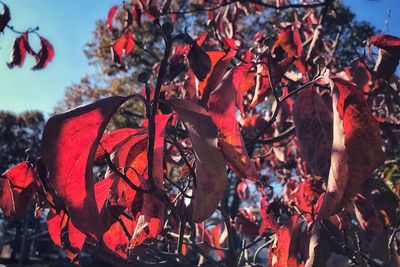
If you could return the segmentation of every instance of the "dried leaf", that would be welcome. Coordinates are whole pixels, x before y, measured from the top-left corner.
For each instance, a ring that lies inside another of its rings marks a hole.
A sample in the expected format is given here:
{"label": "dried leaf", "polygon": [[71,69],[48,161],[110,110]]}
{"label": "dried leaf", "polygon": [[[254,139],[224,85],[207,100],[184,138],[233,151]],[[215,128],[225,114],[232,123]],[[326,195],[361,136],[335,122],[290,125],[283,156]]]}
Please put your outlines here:
{"label": "dried leaf", "polygon": [[41,36],[40,35],[41,48],[38,54],[35,54],[36,64],[32,69],[33,70],[40,70],[46,67],[50,61],[51,62],[53,59],[55,54],[53,46],[51,45],[49,41]]}

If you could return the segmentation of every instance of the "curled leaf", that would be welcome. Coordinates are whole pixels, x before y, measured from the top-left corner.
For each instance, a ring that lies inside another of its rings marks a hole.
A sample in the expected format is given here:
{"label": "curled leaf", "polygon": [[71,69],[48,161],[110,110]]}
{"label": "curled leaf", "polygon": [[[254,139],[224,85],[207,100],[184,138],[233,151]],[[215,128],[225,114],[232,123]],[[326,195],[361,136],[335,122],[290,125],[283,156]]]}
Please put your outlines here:
{"label": "curled leaf", "polygon": [[376,62],[374,70],[378,76],[386,80],[389,80],[395,71],[399,63],[400,57],[400,38],[394,36],[388,35],[377,35],[370,38],[370,43],[379,48],[378,58]]}
{"label": "curled leaf", "polygon": [[108,29],[112,30],[113,28],[113,20],[115,13],[118,8],[118,5],[116,5],[112,6],[109,10],[108,15],[107,25]]}
{"label": "curled leaf", "polygon": [[184,124],[189,133],[191,142],[195,153],[195,167],[196,181],[193,194],[194,198],[193,205],[192,217],[195,222],[199,222],[203,221],[212,215],[221,199],[223,198],[227,182],[227,174],[225,168],[225,161],[217,146],[218,136],[218,132],[208,112],[194,103],[183,99],[175,99],[168,101]]}
{"label": "curled leaf", "polygon": [[36,65],[31,69],[34,70],[40,70],[44,68],[48,65],[48,63],[52,61],[55,55],[53,46],[52,46],[48,40],[40,36],[41,48],[38,54],[35,55],[36,63]]}
{"label": "curled leaf", "polygon": [[112,55],[112,59],[117,65],[117,66],[123,70],[125,70],[125,65],[123,61],[123,59],[127,54],[131,53],[134,48],[135,42],[134,44],[134,40],[133,33],[132,33],[128,31],[122,35],[113,45],[111,49]]}
{"label": "curled leaf", "polygon": [[22,67],[23,64],[26,56],[27,51],[26,48],[25,44],[26,42],[27,34],[24,34],[19,37],[17,37],[14,41],[12,51],[10,55],[10,62],[6,65],[11,69],[15,66]]}
{"label": "curled leaf", "polygon": [[0,16],[0,33],[2,33],[7,25],[8,25],[9,21],[11,20],[10,11],[7,5],[3,3],[4,10],[2,14]]}

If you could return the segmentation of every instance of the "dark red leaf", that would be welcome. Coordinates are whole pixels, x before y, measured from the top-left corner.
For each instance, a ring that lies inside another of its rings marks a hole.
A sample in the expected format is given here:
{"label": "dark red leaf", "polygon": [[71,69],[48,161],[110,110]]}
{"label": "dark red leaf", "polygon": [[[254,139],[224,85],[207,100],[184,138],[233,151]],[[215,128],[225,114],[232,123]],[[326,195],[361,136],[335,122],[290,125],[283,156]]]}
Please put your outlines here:
{"label": "dark red leaf", "polygon": [[58,115],[51,117],[44,127],[43,138],[40,155],[45,163],[49,173],[49,184],[53,187],[56,192],[57,196],[63,200],[67,208],[71,220],[78,230],[98,240],[101,238],[101,225],[94,195],[93,180],[93,163],[95,154],[101,137],[109,120],[117,108],[131,97],[114,96],[100,100],[88,105],[82,106]]}
{"label": "dark red leaf", "polygon": [[236,117],[236,106],[237,92],[239,91],[241,82],[243,81],[247,73],[251,67],[251,64],[242,64],[232,69],[226,74],[218,87],[211,93],[208,104],[211,116],[219,131],[219,142],[218,144],[226,160],[234,172],[241,178],[259,179],[259,175],[245,148],[244,143]]}
{"label": "dark red leaf", "polygon": [[6,217],[7,216],[11,216],[15,214],[15,210],[14,195],[12,190],[11,187],[10,181],[6,178],[0,177],[0,208]]}
{"label": "dark red leaf", "polygon": [[381,34],[383,35],[376,35],[371,37],[370,40],[371,44],[379,48],[383,49],[389,53],[393,55],[400,55],[400,38],[391,35],[387,35]]}
{"label": "dark red leaf", "polygon": [[34,172],[34,168],[27,162],[25,161],[13,167],[5,172],[0,179],[0,207],[5,215],[20,218],[24,215],[27,208],[31,202],[34,193],[36,189],[35,182],[36,176]]}
{"label": "dark red leaf", "polygon": [[48,65],[48,63],[52,61],[55,55],[53,47],[49,42],[49,41],[44,38],[40,36],[41,46],[41,48],[38,54],[35,55],[36,61],[36,65],[31,69],[34,70],[40,70],[44,68]]}
{"label": "dark red leaf", "polygon": [[113,5],[115,6],[112,6],[109,10],[108,15],[107,26],[111,31],[113,28],[113,20],[115,13],[118,8],[118,5]]}
{"label": "dark red leaf", "polygon": [[335,87],[333,93],[333,111],[334,116],[333,133],[333,141],[331,163],[326,193],[318,217],[325,218],[337,212],[345,205],[348,200],[353,198],[361,189],[362,184],[371,177],[373,172],[384,160],[384,154],[381,147],[381,142],[379,126],[375,118],[372,114],[364,98],[362,93],[355,84],[346,81],[339,78],[334,78]]}
{"label": "dark red leaf", "polygon": [[374,70],[378,76],[386,80],[389,80],[395,71],[399,63],[400,57],[400,38],[394,36],[388,35],[377,35],[370,38],[371,44],[379,48],[378,58],[376,62]]}
{"label": "dark red leaf", "polygon": [[333,136],[332,133],[333,124],[332,126],[333,119],[332,114],[319,95],[314,88],[310,87],[301,91],[298,95],[294,104],[292,113],[296,131],[296,135],[299,142],[301,156],[311,168],[314,174],[322,177],[326,182],[328,179]]}
{"label": "dark red leaf", "polygon": [[249,187],[246,181],[243,181],[238,185],[236,190],[238,195],[240,199],[245,200],[247,200],[249,196]]}
{"label": "dark red leaf", "polygon": [[195,73],[196,78],[202,81],[204,80],[211,69],[211,60],[209,56],[199,45],[195,44],[193,44],[189,51],[189,52],[187,56],[189,63],[190,67],[193,71],[194,75]]}
{"label": "dark red leaf", "polygon": [[217,146],[218,138],[218,132],[208,112],[194,103],[183,99],[175,99],[168,101],[184,124],[189,133],[195,156],[195,164],[196,182],[193,193],[194,199],[192,202],[193,206],[192,217],[194,222],[200,222],[210,217],[215,210],[220,200],[223,198],[227,182],[227,174],[225,168],[225,161]]}
{"label": "dark red leaf", "polygon": [[241,210],[239,214],[235,217],[234,226],[237,232],[242,235],[246,236],[251,239],[254,239],[259,234],[259,230],[260,226],[256,224],[250,213],[245,210]]}
{"label": "dark red leaf", "polygon": [[26,43],[25,36],[27,35],[21,35],[21,36],[15,39],[13,44],[13,48],[11,53],[10,56],[10,62],[6,65],[11,69],[15,66],[22,67],[23,64],[26,56],[26,52],[25,41]]}
{"label": "dark red leaf", "polygon": [[349,167],[349,174],[350,180],[346,187],[345,198],[349,199],[355,196],[359,192],[364,181],[370,178],[373,172],[384,160],[384,154],[382,150],[379,126],[375,118],[372,114],[365,100],[361,91],[357,88],[355,84],[346,81],[335,77],[334,81],[339,91],[339,99],[337,107],[338,113],[343,119],[343,123],[345,135],[345,140],[346,154]]}
{"label": "dark red leaf", "polygon": [[10,11],[7,5],[2,2],[4,9],[3,13],[0,16],[0,33],[2,33],[10,20],[11,20]]}
{"label": "dark red leaf", "polygon": [[170,61],[169,68],[168,79],[171,80],[172,80],[185,70],[185,59],[184,55],[179,54],[177,55],[172,56]]}

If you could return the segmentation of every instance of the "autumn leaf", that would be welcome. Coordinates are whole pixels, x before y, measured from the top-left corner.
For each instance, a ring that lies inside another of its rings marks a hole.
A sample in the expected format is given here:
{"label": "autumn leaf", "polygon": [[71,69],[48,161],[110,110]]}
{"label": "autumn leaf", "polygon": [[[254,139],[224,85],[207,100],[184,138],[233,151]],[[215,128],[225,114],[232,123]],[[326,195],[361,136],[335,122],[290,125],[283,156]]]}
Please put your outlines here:
{"label": "autumn leaf", "polygon": [[[155,238],[163,227],[164,219],[164,205],[160,200],[153,195],[149,194],[143,194],[143,205],[141,208],[140,212],[130,244],[133,247],[138,245],[148,238]],[[156,130],[155,133],[154,154],[153,159],[153,181],[157,190],[163,189],[163,185],[164,173],[163,169],[164,135],[166,126],[171,116],[170,114],[160,114],[155,117]],[[143,177],[147,180],[149,177]]]}
{"label": "autumn leaf", "polygon": [[324,195],[323,201],[316,220],[325,218],[337,212],[341,203],[348,180],[349,176],[348,163],[345,145],[345,136],[343,123],[343,119],[339,114],[337,107],[339,100],[339,91],[335,86],[332,93],[333,121],[333,139],[331,157],[331,163],[329,171],[326,193]]}
{"label": "autumn leaf", "polygon": [[400,38],[394,36],[388,35],[377,35],[370,38],[370,43],[378,48],[379,48],[379,52],[377,60],[375,66],[374,70],[378,76],[386,80],[389,80],[395,71],[399,63],[400,57]]}
{"label": "autumn leaf", "polygon": [[217,51],[207,52],[211,58],[212,66],[211,71],[207,75],[204,81],[199,82],[199,90],[203,96],[201,100],[203,106],[207,106],[209,96],[221,82],[226,72],[227,68],[231,62],[233,58],[236,53],[234,50],[230,50],[227,54]]}
{"label": "autumn leaf", "polygon": [[80,231],[97,240],[101,239],[101,225],[94,195],[93,180],[93,163],[98,144],[108,122],[117,108],[131,97],[114,96],[100,100],[88,105],[82,106],[58,115],[51,117],[44,127],[43,138],[40,154],[47,168],[49,175],[49,183],[54,189],[57,196],[64,201],[71,221],[76,227]]}
{"label": "autumn leaf", "polygon": [[40,35],[41,48],[37,54],[35,56],[36,61],[36,65],[31,69],[34,70],[40,70],[46,67],[50,61],[51,62],[53,59],[55,54],[53,46],[51,45],[49,41],[41,36]]}
{"label": "autumn leaf", "polygon": [[200,46],[195,43],[191,47],[187,56],[189,63],[189,65],[194,74],[198,80],[202,81],[204,80],[211,69],[211,60],[209,56]]}
{"label": "autumn leaf", "polygon": [[297,221],[297,216],[293,216],[288,223],[279,227],[275,233],[275,239],[270,250],[269,257],[269,264],[273,267],[295,267],[300,266],[296,258],[297,248],[297,240],[301,232],[301,221]]}
{"label": "autumn leaf", "polygon": [[108,29],[113,30],[113,20],[115,13],[118,8],[118,5],[116,5],[112,6],[109,10],[108,14],[107,25]]}
{"label": "autumn leaf", "polygon": [[2,14],[0,16],[0,33],[3,33],[10,20],[11,20],[10,11],[7,5],[2,2],[3,6],[4,9]]}
{"label": "autumn leaf", "polygon": [[0,181],[0,207],[5,215],[14,217],[19,218],[23,217],[31,201],[36,190],[35,180],[37,179],[33,168],[29,162],[25,161],[15,166],[8,170],[1,176]]}
{"label": "autumn leaf", "polygon": [[194,103],[183,99],[174,99],[167,102],[171,105],[182,121],[186,129],[189,133],[195,156],[195,169],[196,179],[193,193],[194,199],[192,202],[193,206],[192,215],[193,222],[200,222],[210,217],[217,207],[219,201],[223,198],[227,182],[227,174],[225,168],[225,161],[217,146],[218,138],[218,132],[208,112]]}
{"label": "autumn leaf", "polygon": [[333,90],[333,140],[330,172],[329,173],[327,189],[318,217],[320,219],[332,215],[341,209],[347,200],[351,199],[359,192],[364,181],[371,177],[373,172],[384,160],[384,154],[381,147],[379,126],[375,118],[372,114],[360,90],[354,84],[339,78],[334,78],[335,87]]}
{"label": "autumn leaf", "polygon": [[96,153],[95,159],[99,159],[104,156],[106,152],[110,154],[113,152],[117,145],[122,143],[123,141],[127,140],[133,136],[138,134],[144,131],[144,128],[122,128],[113,131],[105,135],[101,138],[100,145],[97,150]]}
{"label": "autumn leaf", "polygon": [[123,58],[127,55],[133,51],[135,44],[133,33],[127,31],[114,43],[111,49],[112,55],[112,59],[117,65],[120,69],[125,70],[125,65],[123,61]]}
{"label": "autumn leaf", "polygon": [[247,153],[236,117],[236,109],[235,105],[237,97],[237,92],[246,74],[251,67],[251,64],[241,64],[228,72],[224,77],[219,86],[211,93],[208,104],[211,117],[218,129],[219,133],[219,140],[218,144],[227,162],[234,172],[241,178],[258,179],[259,175],[253,163]]}
{"label": "autumn leaf", "polygon": [[50,209],[49,213],[47,217],[47,224],[50,237],[54,243],[58,246],[63,248],[66,253],[67,257],[73,262],[78,263],[79,259],[79,253],[82,249],[86,239],[86,235],[76,228],[71,219],[66,212],[62,209],[58,214],[54,209]]}
{"label": "autumn leaf", "polygon": [[337,107],[339,115],[343,118],[343,122],[345,135],[345,145],[348,164],[349,175],[350,179],[345,192],[345,197],[350,199],[356,195],[360,190],[363,183],[371,177],[372,173],[384,160],[384,154],[382,150],[380,132],[378,123],[372,114],[365,100],[361,91],[357,88],[355,84],[346,81],[339,78],[334,78],[335,85],[339,91],[339,99]]}
{"label": "autumn leaf", "polygon": [[21,67],[22,67],[23,63],[24,63],[27,51],[26,50],[25,44],[27,36],[27,34],[24,34],[14,40],[12,51],[10,55],[10,62],[6,65],[11,69],[16,66]]}
{"label": "autumn leaf", "polygon": [[310,87],[309,88],[302,90],[298,95],[293,106],[292,114],[296,131],[296,135],[299,142],[301,156],[311,168],[314,174],[322,177],[326,182],[328,179],[333,138],[332,133],[333,124],[332,126],[332,114],[319,95],[314,88]]}
{"label": "autumn leaf", "polygon": [[249,187],[246,181],[241,181],[237,187],[236,191],[240,199],[245,200],[247,200],[249,196],[250,192],[249,191]]}

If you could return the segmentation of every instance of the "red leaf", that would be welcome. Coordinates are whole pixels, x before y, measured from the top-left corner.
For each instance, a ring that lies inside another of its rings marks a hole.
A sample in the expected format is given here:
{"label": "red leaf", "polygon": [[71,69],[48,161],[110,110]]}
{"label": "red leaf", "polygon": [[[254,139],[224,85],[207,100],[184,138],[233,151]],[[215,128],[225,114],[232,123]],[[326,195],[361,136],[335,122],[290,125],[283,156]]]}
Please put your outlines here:
{"label": "red leaf", "polygon": [[376,35],[371,37],[370,40],[371,44],[379,48],[386,50],[388,53],[393,54],[400,54],[400,38],[390,35],[385,35],[381,34],[383,35]]}
{"label": "red leaf", "polygon": [[250,213],[243,209],[240,212],[235,218],[235,221],[234,226],[236,230],[239,234],[244,235],[250,238],[250,239],[254,239],[259,234],[259,230],[260,226],[255,223]]}
{"label": "red leaf", "polygon": [[351,199],[359,192],[364,181],[371,177],[372,173],[384,160],[384,154],[381,147],[381,143],[379,127],[366,102],[361,91],[354,84],[338,78],[333,78],[336,87],[333,92],[334,128],[331,164],[327,189],[318,217],[325,218],[335,213],[343,207],[347,200]]}
{"label": "red leaf", "polygon": [[339,114],[337,107],[339,99],[339,92],[337,88],[334,88],[332,95],[333,119],[333,141],[332,146],[331,161],[326,192],[323,199],[318,215],[317,219],[324,219],[337,212],[339,208],[348,180],[349,173],[348,170],[348,165],[345,148],[345,136],[343,124],[343,118]]}
{"label": "red leaf", "polygon": [[36,60],[36,64],[33,68],[32,66],[32,70],[40,70],[44,68],[48,65],[48,63],[52,61],[55,55],[53,46],[49,43],[49,41],[44,38],[40,36],[41,46],[41,48],[38,54],[35,55]]}
{"label": "red leaf", "polygon": [[2,177],[0,177],[0,207],[5,216],[11,216],[15,214],[15,207],[13,191],[12,191],[10,182],[9,180]]}
{"label": "red leaf", "polygon": [[86,239],[86,235],[77,229],[72,222],[70,217],[62,209],[58,215],[55,210],[51,209],[49,212],[47,219],[47,223],[49,234],[53,242],[58,246],[63,248],[67,256],[71,261],[76,262],[78,261],[79,252],[81,251]]}
{"label": "red leaf", "polygon": [[202,102],[203,106],[206,106],[210,95],[221,82],[231,61],[236,53],[233,49],[231,51],[225,54],[221,52],[217,51],[207,52],[210,56],[212,64],[212,67],[210,72],[207,76],[203,82],[199,82],[199,89],[202,95]]}
{"label": "red leaf", "polygon": [[10,12],[10,11],[7,5],[2,2],[4,9],[3,13],[0,16],[0,33],[4,33],[3,32],[5,28],[8,24],[11,19]]}
{"label": "red leaf", "polygon": [[381,140],[379,126],[375,118],[372,114],[365,100],[361,91],[357,88],[355,84],[346,81],[339,78],[334,78],[334,81],[339,91],[339,99],[337,107],[339,115],[343,118],[345,137],[346,154],[349,167],[349,182],[345,194],[345,198],[352,198],[359,192],[364,181],[371,177],[372,173],[384,160],[384,154],[381,147]]}
{"label": "red leaf", "polygon": [[125,69],[125,66],[123,62],[123,58],[128,54],[132,52],[135,46],[133,33],[132,33],[128,31],[122,35],[113,45],[111,50],[112,52],[112,59],[121,69]]}
{"label": "red leaf", "polygon": [[394,36],[388,35],[378,35],[370,38],[371,44],[379,48],[379,53],[378,58],[376,62],[374,70],[378,76],[386,80],[389,80],[395,71],[399,63],[400,57],[400,38]]}
{"label": "red leaf", "polygon": [[28,35],[24,34],[14,40],[13,47],[12,51],[10,55],[10,62],[6,64],[11,69],[15,66],[22,67],[23,64],[26,56],[26,49],[25,44],[26,40],[25,39]]}
{"label": "red leaf", "polygon": [[299,142],[301,156],[311,168],[314,174],[322,177],[326,182],[328,179],[333,136],[332,135],[332,114],[319,95],[314,88],[310,87],[301,91],[298,95],[294,104],[292,113],[296,131],[296,135]]}
{"label": "red leaf", "polygon": [[247,200],[249,196],[249,188],[246,182],[247,181],[242,181],[237,187],[237,193],[240,199],[245,200]]}
{"label": "red leaf", "polygon": [[116,146],[125,140],[126,140],[137,134],[138,134],[144,130],[144,128],[121,128],[123,129],[118,129],[106,135],[105,135],[101,138],[100,145],[97,150],[96,152],[95,159],[99,159],[104,156],[104,155],[106,151],[111,154]]}
{"label": "red leaf", "polygon": [[191,142],[194,150],[196,166],[195,164],[196,181],[193,194],[194,198],[192,202],[193,206],[192,217],[194,222],[200,222],[210,217],[215,210],[220,200],[223,198],[227,182],[227,176],[225,168],[225,161],[217,146],[218,132],[208,112],[203,109],[192,102],[181,99],[169,100],[169,102],[184,124],[189,133]]}
{"label": "red leaf", "polygon": [[[131,242],[132,247],[138,245],[148,238],[155,238],[163,227],[164,219],[164,204],[157,198],[149,194],[144,194],[143,199],[143,204],[134,232]],[[165,115],[161,114],[156,116],[155,120],[156,124],[153,164],[153,180],[157,189],[162,189],[164,176],[163,166],[164,136],[165,128],[170,118],[171,114]],[[146,185],[142,184],[145,189]]]}
{"label": "red leaf", "polygon": [[372,77],[370,72],[369,71],[362,62],[361,62],[357,60],[353,62],[352,62],[350,67],[346,67],[345,70],[346,74],[350,76],[351,77],[351,81],[357,84],[357,85],[363,92],[367,93],[371,92],[370,91],[369,83]]}
{"label": "red leaf", "polygon": [[31,201],[36,188],[35,183],[36,176],[34,172],[34,168],[27,162],[25,161],[8,170],[4,173],[0,179],[0,207],[5,215],[20,218],[25,214],[25,212]]}
{"label": "red leaf", "polygon": [[211,94],[208,104],[211,116],[220,133],[219,140],[219,146],[225,158],[232,169],[239,177],[243,178],[258,179],[259,175],[253,163],[247,153],[236,117],[236,109],[235,105],[237,97],[237,92],[246,74],[251,67],[251,64],[242,64],[234,68],[227,73],[220,84]]}
{"label": "red leaf", "polygon": [[108,15],[108,21],[107,26],[111,31],[113,28],[113,20],[115,13],[118,8],[118,5],[116,5],[112,6],[109,10]]}
{"label": "red leaf", "polygon": [[100,214],[109,195],[110,195],[110,191],[112,187],[112,185],[116,183],[118,179],[112,179],[112,177],[108,176],[102,180],[99,181],[94,184],[95,197],[98,211],[99,213]]}
{"label": "red leaf", "polygon": [[98,240],[101,236],[101,225],[94,195],[93,182],[93,160],[101,137],[109,120],[117,108],[131,97],[114,96],[100,100],[88,105],[82,106],[58,115],[51,117],[44,127],[43,138],[41,149],[41,154],[42,158],[45,163],[49,173],[49,184],[55,189],[57,196],[63,200],[68,210],[71,221],[80,231]]}
{"label": "red leaf", "polygon": [[125,226],[128,233],[133,230],[137,222],[130,220],[124,216],[120,216],[118,221],[114,222],[104,234],[103,237],[103,241],[109,249],[110,249],[120,256],[126,259],[127,257],[127,252],[129,241],[127,234],[124,230],[121,224]]}
{"label": "red leaf", "polygon": [[297,215],[293,215],[290,219],[286,224],[281,226],[275,233],[275,240],[271,248],[269,257],[270,265],[273,267],[293,267],[302,266],[297,259],[298,253],[300,252],[298,242],[300,235],[303,233],[302,228],[302,222]]}

